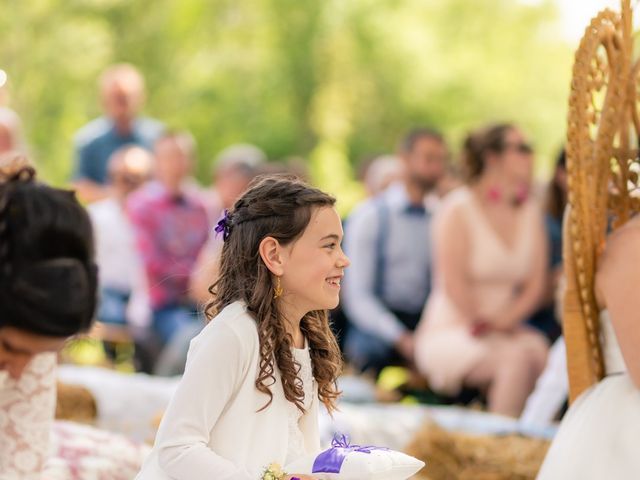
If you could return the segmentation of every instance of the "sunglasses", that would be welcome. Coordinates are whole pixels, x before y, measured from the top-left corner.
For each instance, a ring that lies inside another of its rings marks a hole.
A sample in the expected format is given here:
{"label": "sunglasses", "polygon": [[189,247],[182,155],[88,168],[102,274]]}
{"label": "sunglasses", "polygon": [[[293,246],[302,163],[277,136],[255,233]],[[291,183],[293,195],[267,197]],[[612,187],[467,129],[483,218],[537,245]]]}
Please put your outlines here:
{"label": "sunglasses", "polygon": [[505,143],[503,146],[503,151],[509,150],[513,150],[521,154],[529,155],[533,153],[533,148],[530,144],[523,142],[518,143]]}

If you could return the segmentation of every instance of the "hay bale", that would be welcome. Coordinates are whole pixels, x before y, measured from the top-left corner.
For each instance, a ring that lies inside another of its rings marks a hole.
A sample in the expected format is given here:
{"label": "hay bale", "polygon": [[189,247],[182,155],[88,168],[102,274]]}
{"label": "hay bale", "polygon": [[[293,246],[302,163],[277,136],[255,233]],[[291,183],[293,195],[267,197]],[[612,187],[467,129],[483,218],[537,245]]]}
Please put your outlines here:
{"label": "hay bale", "polygon": [[95,399],[89,390],[81,386],[69,385],[59,382],[57,383],[57,398],[55,418],[61,420],[68,420],[83,423],[93,424],[97,417],[97,407]]}
{"label": "hay bale", "polygon": [[425,461],[427,466],[415,480],[534,480],[549,446],[549,441],[514,435],[472,435],[463,433],[446,431],[432,421],[428,421],[419,431],[405,450],[408,454]]}

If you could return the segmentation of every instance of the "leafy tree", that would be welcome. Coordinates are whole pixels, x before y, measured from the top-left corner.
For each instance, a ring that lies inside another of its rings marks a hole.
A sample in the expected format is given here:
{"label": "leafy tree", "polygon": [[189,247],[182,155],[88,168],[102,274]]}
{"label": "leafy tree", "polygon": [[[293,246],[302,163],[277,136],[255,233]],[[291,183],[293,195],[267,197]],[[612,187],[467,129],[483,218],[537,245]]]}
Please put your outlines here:
{"label": "leafy tree", "polygon": [[468,129],[491,120],[513,120],[530,134],[540,154],[542,170],[563,140],[572,56],[571,49],[558,36],[557,14],[550,0],[534,6],[508,0],[451,0],[435,2],[416,0],[249,0],[158,0],[152,1],[103,0],[0,0],[0,67],[9,73],[13,108],[21,114],[33,154],[45,177],[59,184],[68,180],[72,167],[72,139],[75,131],[100,112],[95,83],[99,74],[109,63],[125,61],[136,64],[146,76],[148,91],[147,113],[175,127],[191,130],[199,144],[198,176],[207,184],[214,155],[231,142],[256,142],[275,160],[294,155],[308,159],[316,182],[339,195],[346,210],[362,195],[352,172],[361,159],[393,150],[399,137],[411,126],[428,124],[443,130],[455,148]]}

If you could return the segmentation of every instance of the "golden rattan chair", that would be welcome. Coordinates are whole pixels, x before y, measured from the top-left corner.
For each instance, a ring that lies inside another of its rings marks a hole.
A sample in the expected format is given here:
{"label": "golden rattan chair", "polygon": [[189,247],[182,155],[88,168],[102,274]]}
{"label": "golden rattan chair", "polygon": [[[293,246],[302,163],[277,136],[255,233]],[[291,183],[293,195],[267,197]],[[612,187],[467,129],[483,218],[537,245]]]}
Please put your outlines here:
{"label": "golden rattan chair", "polygon": [[634,56],[632,29],[632,10],[629,0],[622,0],[620,14],[606,9],[595,17],[587,28],[575,56],[569,108],[567,139],[567,161],[569,185],[569,206],[565,215],[563,252],[567,284],[564,301],[563,326],[567,349],[570,395],[572,400],[602,377],[604,369],[600,342],[599,311],[595,296],[595,276],[599,259],[605,245],[607,232],[622,225],[640,209],[638,197],[640,164],[639,160],[640,118],[638,112],[638,86],[640,65]]}

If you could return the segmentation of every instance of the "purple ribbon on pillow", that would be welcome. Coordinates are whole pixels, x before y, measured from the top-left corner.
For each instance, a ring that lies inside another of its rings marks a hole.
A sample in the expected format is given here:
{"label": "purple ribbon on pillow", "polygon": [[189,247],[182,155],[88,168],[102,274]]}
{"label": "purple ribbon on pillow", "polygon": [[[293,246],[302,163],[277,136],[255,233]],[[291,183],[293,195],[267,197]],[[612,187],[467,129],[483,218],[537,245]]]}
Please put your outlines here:
{"label": "purple ribbon on pillow", "polygon": [[315,460],[312,469],[312,473],[340,473],[343,462],[347,455],[353,452],[369,454],[374,450],[388,450],[388,448],[382,447],[353,445],[349,444],[347,436],[343,434],[336,434],[332,441],[332,447],[320,453]]}

